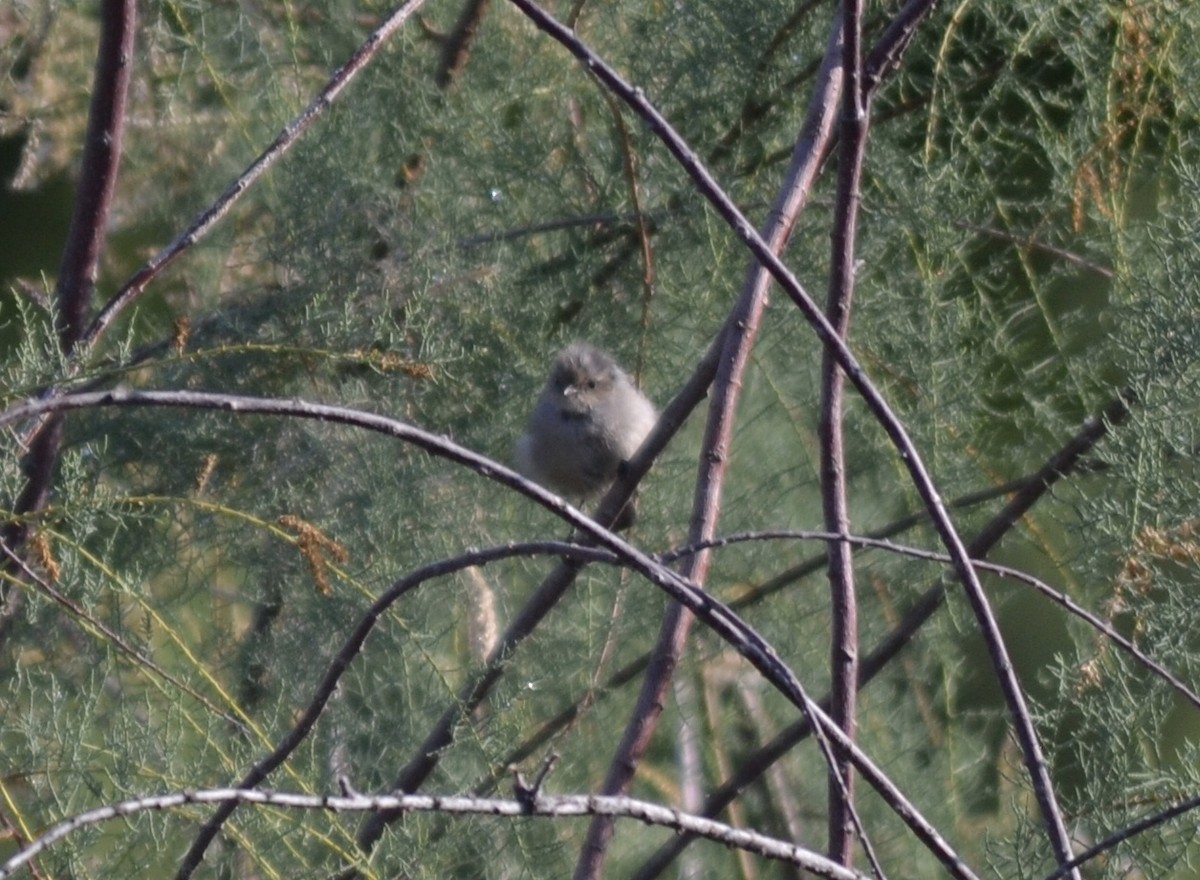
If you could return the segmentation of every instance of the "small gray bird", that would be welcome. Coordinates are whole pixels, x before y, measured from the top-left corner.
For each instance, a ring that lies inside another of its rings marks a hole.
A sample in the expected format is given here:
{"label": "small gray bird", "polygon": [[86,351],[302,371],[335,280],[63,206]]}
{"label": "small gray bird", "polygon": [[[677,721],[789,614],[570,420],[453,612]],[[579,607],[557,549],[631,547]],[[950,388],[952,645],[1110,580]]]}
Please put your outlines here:
{"label": "small gray bird", "polygon": [[658,421],[655,409],[610,355],[587,344],[575,342],[558,354],[529,422],[528,431],[516,443],[516,465],[522,473],[546,487],[571,499],[595,498],[613,482],[622,463],[630,459]]}

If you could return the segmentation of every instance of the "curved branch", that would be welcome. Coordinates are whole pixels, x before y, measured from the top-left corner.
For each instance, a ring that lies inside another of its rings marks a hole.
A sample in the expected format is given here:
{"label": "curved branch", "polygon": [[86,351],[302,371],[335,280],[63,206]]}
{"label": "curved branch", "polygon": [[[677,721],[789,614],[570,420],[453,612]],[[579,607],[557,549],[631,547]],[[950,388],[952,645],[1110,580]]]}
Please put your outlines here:
{"label": "curved branch", "polygon": [[351,793],[340,796],[309,795],[251,789],[230,788],[182,792],[138,798],[90,810],[57,824],[0,865],[0,880],[79,829],[144,812],[160,811],[198,804],[251,804],[306,811],[359,812],[397,811],[508,817],[515,819],[533,816],[556,818],[602,815],[630,819],[710,839],[721,844],[792,864],[829,880],[868,880],[868,876],[836,865],[823,857],[794,844],[645,801],[628,798],[587,795],[547,795],[535,790],[507,800],[462,796],[395,794],[375,796]]}
{"label": "curved branch", "polygon": [[925,817],[908,800],[898,788],[853,741],[849,740],[807,693],[794,673],[784,664],[769,643],[725,605],[558,498],[508,468],[443,437],[390,418],[344,408],[301,401],[196,392],[140,392],[117,390],[32,401],[0,413],[0,425],[48,413],[107,406],[143,406],[226,411],[231,413],[288,416],[359,427],[409,442],[439,457],[470,467],[481,475],[513,489],[543,505],[603,547],[615,553],[620,563],[634,570],[702,620],[709,628],[743,656],[763,677],[805,715],[819,735],[826,736],[841,751],[849,755],[856,769],[954,877],[971,878],[976,876]]}
{"label": "curved branch", "polygon": [[[1200,694],[1148,655],[1101,618],[1077,603],[1063,592],[1055,589],[1039,578],[1013,567],[976,558],[972,562],[976,568],[1029,586],[1109,639],[1138,663],[1160,679],[1196,708],[1200,710]],[[829,543],[840,542],[856,547],[874,549],[948,565],[951,561],[947,554],[902,544],[886,539],[810,530],[781,530],[744,533],[722,536],[698,545],[690,545],[660,556],[665,564],[677,556],[685,556],[701,549],[716,549],[738,543],[780,540],[814,540]]]}

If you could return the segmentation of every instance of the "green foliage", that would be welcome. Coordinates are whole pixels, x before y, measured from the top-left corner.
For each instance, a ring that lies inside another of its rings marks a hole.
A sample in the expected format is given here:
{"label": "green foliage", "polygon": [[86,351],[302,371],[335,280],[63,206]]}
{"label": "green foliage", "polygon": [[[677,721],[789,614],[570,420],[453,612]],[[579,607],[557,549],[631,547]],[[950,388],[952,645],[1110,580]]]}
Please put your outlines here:
{"label": "green foliage", "polygon": [[[1196,399],[1200,399],[1200,109],[1196,102],[1200,16],[1185,0],[1102,5],[1087,0],[987,1],[937,10],[875,100],[863,182],[852,347],[913,436],[946,499],[995,488],[1036,470],[1108,401],[1124,395],[1133,414],[1011,532],[996,560],[1031,572],[1096,613],[1188,684],[1198,680]],[[446,89],[433,76],[460,8],[433,4],[399,32],[341,97],[210,233],[154,282],[92,351],[69,363],[34,292],[53,292],[57,262],[0,262],[0,373],[6,409],[50,387],[204,390],[319,401],[392,415],[507,463],[555,349],[579,337],[611,350],[663,407],[691,373],[738,296],[749,256],[655,137],[556,44],[505,3],[488,7],[466,63]],[[120,408],[72,412],[51,498],[41,512],[19,512],[27,423],[6,428],[0,482],[8,522],[28,524],[30,578],[7,570],[0,677],[0,821],[28,840],[69,815],[131,796],[234,784],[292,728],[336,654],[376,597],[415,568],[478,547],[567,535],[563,521],[494,481],[381,435],[321,422],[169,409]],[[214,199],[316,93],[387,11],[377,4],[214,4],[143,4],[118,195],[96,300],[103,302]],[[757,223],[779,188],[827,39],[830,5],[636,2],[579,5],[578,35],[647,94]],[[946,605],[861,696],[859,740],[982,876],[1044,877],[1054,865],[971,612],[953,586]],[[986,582],[1034,708],[1070,828],[1096,840],[1196,792],[1200,713],[1089,627],[1018,585]],[[359,791],[384,791],[486,662],[482,630],[510,624],[555,562],[539,556],[427,582],[385,612],[309,738],[263,787],[331,794],[343,773]],[[605,682],[653,646],[667,600],[647,583],[620,569],[591,566],[514,656],[483,706],[463,719],[425,789],[448,794],[491,789],[514,750],[570,704],[580,715],[521,764],[528,774],[551,748],[562,756],[547,791],[596,792],[635,704],[638,681]],[[356,848],[360,817],[239,807],[198,876],[327,876],[354,863],[370,877],[566,877],[585,835],[583,821],[405,816],[367,859]],[[775,292],[746,377],[719,531],[821,528],[819,343],[784,296]],[[0,14],[17,38],[0,51],[7,128],[29,135],[24,194],[52,197],[82,144],[97,24],[91,7],[50,0]],[[633,794],[679,805],[678,732],[698,730],[706,792],[798,715],[723,643],[697,628],[678,673],[697,693],[669,707]],[[37,859],[43,877],[163,876],[172,872],[210,810],[194,807],[79,831]],[[829,596],[820,566],[740,609],[817,697],[829,686]],[[731,821],[824,849],[825,764],[808,741],[747,789]],[[920,509],[918,499],[883,432],[857,399],[849,400],[846,427],[853,530],[864,534]],[[644,480],[633,544],[660,553],[686,541],[705,411],[700,408]],[[933,564],[874,549],[856,556],[864,655],[943,573]],[[707,587],[732,602],[824,550],[820,543],[773,539],[717,550]],[[1185,877],[1196,852],[1189,815],[1127,842],[1087,876]],[[817,183],[785,257],[818,301],[826,285],[837,156]],[[938,864],[862,782],[858,806],[875,848],[897,876],[933,876]],[[609,874],[630,877],[672,832],[619,824]],[[696,876],[737,876],[737,857],[713,843],[694,843]],[[997,497],[954,510],[961,533],[970,538],[1004,503]],[[938,550],[935,533],[922,522],[897,540]],[[57,260],[65,233],[49,223],[41,246]],[[870,10],[868,45],[898,4]]]}

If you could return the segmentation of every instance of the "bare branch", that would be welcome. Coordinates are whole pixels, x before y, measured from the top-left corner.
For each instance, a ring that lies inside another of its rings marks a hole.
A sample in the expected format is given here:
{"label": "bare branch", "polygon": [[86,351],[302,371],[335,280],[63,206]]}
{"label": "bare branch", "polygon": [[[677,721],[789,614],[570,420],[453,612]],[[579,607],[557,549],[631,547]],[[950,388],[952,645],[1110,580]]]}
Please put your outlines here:
{"label": "bare branch", "polygon": [[[1196,708],[1200,710],[1200,696],[1188,685],[1144,652],[1103,619],[1081,606],[1063,592],[1055,589],[1042,580],[1019,569],[977,558],[972,562],[977,569],[1028,585],[1098,631],[1132,657],[1136,662],[1161,679]],[[678,556],[686,556],[700,549],[714,549],[745,542],[783,540],[812,540],[830,543],[838,542],[861,548],[870,548],[948,565],[951,561],[947,554],[901,544],[890,540],[832,532],[805,530],[785,530],[781,531],[764,531],[722,536],[707,542],[702,547],[688,546],[660,556],[665,563]]]}
{"label": "bare branch", "polygon": [[710,839],[721,844],[792,864],[830,880],[868,880],[866,875],[840,867],[819,855],[796,845],[652,803],[629,798],[586,795],[548,795],[535,791],[527,798],[489,799],[468,796],[397,794],[373,796],[351,793],[335,796],[310,795],[249,789],[228,788],[181,792],[133,799],[81,813],[57,825],[26,846],[0,866],[0,878],[5,878],[59,841],[83,828],[145,812],[168,810],[198,804],[249,804],[308,811],[357,812],[395,811],[436,813],[448,815],[480,815],[515,818],[526,816],[557,818],[603,815],[629,819]]}
{"label": "bare branch", "polygon": [[[842,341],[848,338],[854,289],[854,272],[860,180],[866,143],[868,120],[860,93],[862,0],[842,0],[835,28],[840,36],[839,52],[844,86],[841,97],[837,191],[831,240],[831,259],[825,315]],[[848,737],[856,738],[856,707],[858,656],[858,617],[851,545],[835,541],[826,545],[831,617],[830,662],[831,686],[831,716]],[[822,355],[819,431],[821,497],[826,530],[848,535],[851,525],[846,479],[847,464],[844,445],[845,377],[827,347]],[[853,863],[854,805],[854,778],[845,759],[829,770],[828,799],[828,856],[846,867]],[[878,874],[879,867],[860,826],[857,831]]]}
{"label": "bare branch", "polygon": [[[56,283],[56,323],[61,354],[70,356],[79,344],[95,287],[120,160],[136,24],[136,0],[105,0],[102,7],[101,30],[78,189],[71,224]],[[40,424],[27,443],[28,448],[23,467],[25,482],[14,505],[15,517],[0,530],[0,538],[7,547],[19,550],[28,538],[27,515],[42,510],[49,498],[61,450],[64,428],[61,419],[53,418]],[[19,608],[19,599],[0,588],[0,641]]]}
{"label": "bare branch", "polygon": [[1139,834],[1152,829],[1184,814],[1200,808],[1200,796],[1193,796],[1169,808],[1150,815],[1110,835],[1057,868],[1054,872],[1047,876],[1046,880],[1057,880],[1125,841]]}
{"label": "bare branch", "polygon": [[[505,766],[524,761],[535,753],[558,733],[576,720],[595,697],[590,695],[571,704],[539,727],[537,731],[508,754],[501,764]],[[820,569],[826,557],[822,555],[787,570],[758,589],[749,589],[729,603],[731,609],[738,611],[754,604],[787,584]],[[598,688],[601,694],[623,687],[641,675],[651,660],[648,652],[629,662],[611,674]],[[970,505],[1010,493],[1026,484],[1026,480],[1018,480],[1003,486],[969,494],[948,502],[951,508]],[[928,520],[926,515],[916,514],[902,518],[885,527],[867,534],[866,538],[880,540]],[[500,774],[494,773],[471,789],[474,793],[481,794],[492,790]],[[657,557],[667,565],[679,558],[672,550]]]}
{"label": "bare branch", "polygon": [[136,0],[104,0],[101,19],[102,27],[82,163],[80,183],[68,238],[61,262],[56,291],[60,347],[64,354],[70,354],[81,339],[98,272],[119,165],[125,124],[125,105],[130,80],[136,23]]}

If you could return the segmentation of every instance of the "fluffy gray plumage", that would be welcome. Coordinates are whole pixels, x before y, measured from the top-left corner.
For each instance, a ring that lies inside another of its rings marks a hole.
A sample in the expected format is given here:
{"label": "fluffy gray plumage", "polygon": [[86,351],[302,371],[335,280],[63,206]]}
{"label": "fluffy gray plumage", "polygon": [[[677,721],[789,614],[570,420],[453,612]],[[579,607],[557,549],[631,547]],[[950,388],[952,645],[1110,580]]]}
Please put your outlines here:
{"label": "fluffy gray plumage", "polygon": [[599,494],[615,480],[619,466],[635,453],[658,420],[654,406],[634,385],[630,378],[608,354],[585,343],[573,343],[555,358],[549,378],[532,413],[526,434],[516,444],[516,466],[522,473],[553,491],[570,498],[588,499]]}

